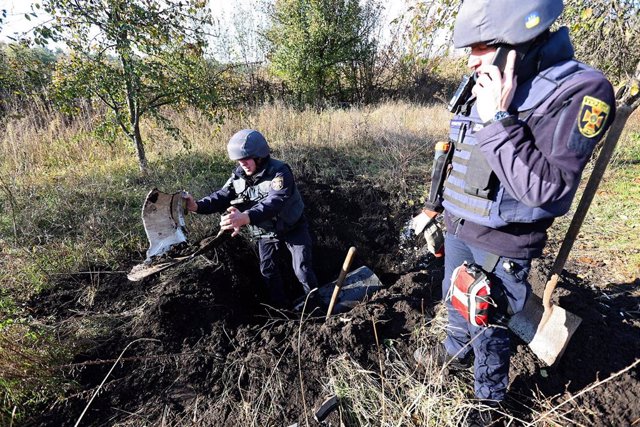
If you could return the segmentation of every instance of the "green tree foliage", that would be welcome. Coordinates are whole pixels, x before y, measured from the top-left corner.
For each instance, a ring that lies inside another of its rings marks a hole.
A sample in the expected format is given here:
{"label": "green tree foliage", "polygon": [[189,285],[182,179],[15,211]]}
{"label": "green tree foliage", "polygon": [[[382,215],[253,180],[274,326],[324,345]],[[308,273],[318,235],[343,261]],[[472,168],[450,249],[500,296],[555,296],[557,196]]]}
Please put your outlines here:
{"label": "green tree foliage", "polygon": [[594,0],[587,2],[579,0],[567,0],[565,4],[565,10],[559,21],[559,25],[566,25],[570,29],[576,53],[577,58],[601,70],[616,83],[626,79],[633,74],[636,66],[640,61],[640,50],[637,45],[640,38],[640,3],[636,0]]}
{"label": "green tree foliage", "polygon": [[413,57],[417,62],[425,64],[432,58],[446,55],[451,45],[454,25],[458,10],[462,2],[458,0],[449,0],[429,1],[419,0],[409,7],[410,20],[405,36],[409,50],[409,56]]}
{"label": "green tree foliage", "polygon": [[39,48],[32,49],[22,44],[17,43],[7,44],[0,43],[0,110],[4,111],[8,108],[8,104],[14,104],[18,107],[22,107],[26,101],[33,100],[48,102],[48,89],[57,56],[47,49]]}
{"label": "green tree foliage", "polygon": [[57,99],[71,105],[79,98],[98,98],[109,108],[116,124],[132,141],[135,146],[141,171],[145,172],[148,166],[140,128],[140,120],[143,115],[152,115],[166,125],[167,130],[177,131],[161,113],[163,105],[179,106],[189,104],[200,108],[214,119],[221,118],[220,73],[203,58],[204,30],[211,20],[203,0],[102,0],[44,0],[41,7],[54,18],[52,23],[37,30],[36,40],[42,42],[47,40],[62,41],[70,48],[70,56],[60,61],[53,81]]}
{"label": "green tree foliage", "polygon": [[[554,27],[562,25],[569,28],[577,59],[585,62],[603,71],[613,82],[618,82],[633,74],[636,66],[640,60],[640,51],[637,47],[637,42],[640,38],[640,3],[636,0],[595,0],[587,2],[580,0],[566,0],[564,11]],[[458,0],[416,0],[409,8],[410,22],[407,28],[406,38],[408,42],[408,59],[416,64],[434,62],[430,59],[448,53],[457,12],[462,2]]]}
{"label": "green tree foliage", "polygon": [[376,43],[374,32],[379,22],[380,6],[376,0],[367,0],[363,2],[356,0],[276,0],[271,11],[272,26],[265,34],[272,47],[268,55],[272,72],[286,83],[297,94],[299,102],[317,104],[326,100],[341,101],[366,101],[371,94],[374,78],[374,68],[376,53]]}

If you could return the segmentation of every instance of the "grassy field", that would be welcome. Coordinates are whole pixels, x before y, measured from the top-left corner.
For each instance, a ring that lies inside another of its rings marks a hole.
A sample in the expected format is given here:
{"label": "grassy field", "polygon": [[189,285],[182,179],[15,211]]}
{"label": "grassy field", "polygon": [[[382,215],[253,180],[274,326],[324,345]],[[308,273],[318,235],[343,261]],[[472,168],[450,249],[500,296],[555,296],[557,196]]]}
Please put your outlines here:
{"label": "grassy field", "polygon": [[[640,214],[638,208],[640,204],[640,135],[640,115],[637,110],[630,118],[619,142],[610,164],[601,183],[587,215],[571,255],[572,262],[576,263],[587,269],[594,267],[605,267],[606,275],[590,278],[598,285],[603,286],[610,283],[631,283],[640,277],[640,253],[639,246]],[[572,217],[566,216],[557,221],[551,232],[556,239],[561,239]],[[582,176],[585,184],[591,170],[591,164]]]}
{"label": "grassy field", "polygon": [[[300,111],[277,104],[237,113],[220,126],[206,122],[196,112],[173,113],[190,146],[181,145],[150,120],[143,127],[151,173],[141,178],[131,143],[119,136],[107,143],[93,131],[98,119],[89,113],[71,122],[58,114],[39,110],[11,116],[4,121],[0,141],[0,369],[0,393],[4,415],[8,417],[17,405],[20,411],[60,393],[61,387],[54,367],[64,363],[75,350],[69,337],[57,337],[53,331],[35,322],[25,303],[68,272],[121,271],[143,259],[147,244],[139,213],[146,193],[154,187],[170,192],[186,189],[199,198],[225,182],[232,165],[226,157],[225,144],[234,131],[247,127],[259,129],[272,144],[276,157],[290,162],[298,174],[305,174],[317,180],[362,177],[400,195],[410,205],[419,205],[425,192],[426,177],[430,170],[430,151],[435,141],[446,138],[449,114],[442,105],[424,106],[400,102],[362,108],[327,110],[320,114],[309,111]],[[602,282],[630,283],[640,277],[640,211],[640,116],[637,112],[631,118],[576,245],[573,257],[582,264],[606,262],[612,275],[601,278]],[[192,219],[192,238],[201,237],[213,227],[211,221]],[[569,221],[563,218],[554,228],[555,235],[561,234]],[[410,177],[425,175],[425,183],[415,183]],[[339,362],[331,368],[341,373]]]}

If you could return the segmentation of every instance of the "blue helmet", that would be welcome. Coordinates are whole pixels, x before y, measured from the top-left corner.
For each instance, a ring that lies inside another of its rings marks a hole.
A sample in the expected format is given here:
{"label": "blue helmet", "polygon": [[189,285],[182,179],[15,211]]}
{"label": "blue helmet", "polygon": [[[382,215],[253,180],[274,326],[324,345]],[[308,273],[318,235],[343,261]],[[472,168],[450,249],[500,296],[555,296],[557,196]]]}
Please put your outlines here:
{"label": "blue helmet", "polygon": [[478,43],[486,43],[487,45],[504,44],[515,46],[532,40],[547,30],[563,11],[563,0],[530,0],[526,1],[512,0],[465,0],[462,5],[457,16],[454,29],[453,41],[456,48],[468,47]]}
{"label": "blue helmet", "polygon": [[232,136],[227,145],[227,149],[230,160],[237,160],[249,158],[264,158],[268,157],[270,153],[270,149],[266,140],[260,132],[250,129],[243,129]]}

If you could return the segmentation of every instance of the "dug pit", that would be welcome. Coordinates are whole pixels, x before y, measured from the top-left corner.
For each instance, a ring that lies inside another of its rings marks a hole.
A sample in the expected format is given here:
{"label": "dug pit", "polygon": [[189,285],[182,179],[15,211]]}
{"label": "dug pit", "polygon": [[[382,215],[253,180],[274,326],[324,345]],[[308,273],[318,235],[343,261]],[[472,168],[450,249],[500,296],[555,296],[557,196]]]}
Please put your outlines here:
{"label": "dug pit", "polygon": [[[333,184],[302,181],[300,186],[307,205],[306,212],[315,236],[314,252],[316,271],[322,283],[336,278],[348,246],[357,246],[358,254],[353,268],[367,264],[382,280],[387,287],[347,313],[324,321],[324,313],[304,314],[276,310],[262,304],[265,296],[254,246],[242,238],[230,239],[205,255],[132,285],[122,273],[89,278],[81,274],[69,276],[31,302],[34,317],[59,328],[61,337],[73,336],[78,346],[72,364],[60,368],[60,374],[74,385],[63,400],[53,402],[28,422],[32,425],[71,425],[78,419],[95,391],[100,390],[84,415],[82,425],[157,425],[267,426],[314,425],[313,412],[331,392],[327,362],[337,357],[348,357],[367,370],[380,372],[380,343],[391,342],[398,355],[411,364],[416,329],[423,325],[440,299],[441,266],[435,263],[426,271],[409,271],[400,264],[400,231],[413,212],[400,204],[388,193],[366,182]],[[639,323],[637,317],[618,314],[639,302],[630,294],[619,293],[603,299],[603,291],[593,289],[572,274],[565,274],[558,293],[560,304],[584,319],[558,367],[545,369],[520,341],[514,338],[511,370],[513,409],[521,419],[530,419],[533,399],[543,397],[566,403],[567,417],[582,425],[630,425],[640,419],[639,369],[630,370],[586,392],[580,390],[621,370],[640,357]],[[552,259],[549,255],[536,264],[531,279],[538,287],[543,282]],[[286,278],[292,292],[300,292],[292,273]]]}

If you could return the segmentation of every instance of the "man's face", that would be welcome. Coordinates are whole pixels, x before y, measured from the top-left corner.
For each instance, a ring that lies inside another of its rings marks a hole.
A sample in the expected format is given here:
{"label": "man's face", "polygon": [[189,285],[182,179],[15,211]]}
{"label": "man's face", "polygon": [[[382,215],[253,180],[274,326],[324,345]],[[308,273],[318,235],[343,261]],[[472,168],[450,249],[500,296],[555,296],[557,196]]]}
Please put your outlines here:
{"label": "man's face", "polygon": [[491,63],[495,54],[496,50],[496,46],[489,46],[483,43],[479,43],[471,47],[471,51],[470,55],[468,59],[468,67],[474,71],[478,69],[481,65],[486,65]]}
{"label": "man's face", "polygon": [[249,176],[256,172],[257,166],[255,160],[252,158],[245,158],[247,159],[242,159],[238,160],[239,165],[241,166],[245,173]]}

